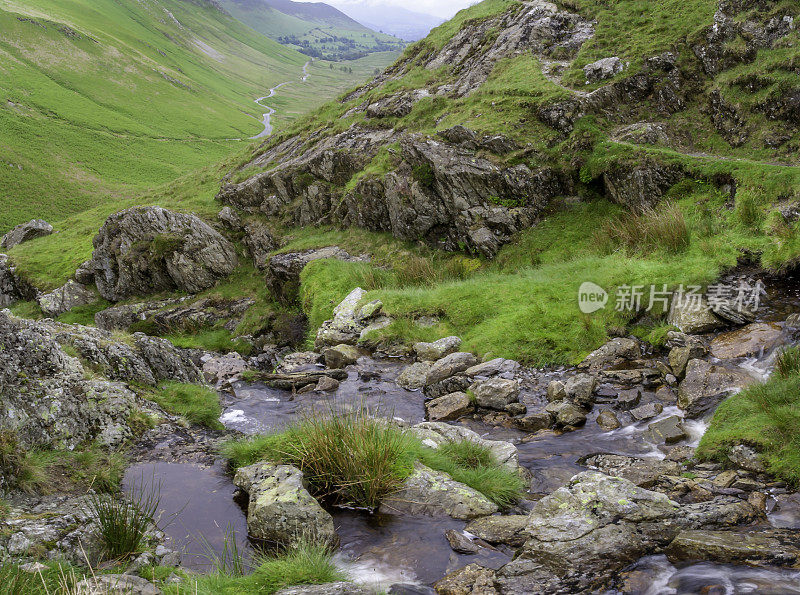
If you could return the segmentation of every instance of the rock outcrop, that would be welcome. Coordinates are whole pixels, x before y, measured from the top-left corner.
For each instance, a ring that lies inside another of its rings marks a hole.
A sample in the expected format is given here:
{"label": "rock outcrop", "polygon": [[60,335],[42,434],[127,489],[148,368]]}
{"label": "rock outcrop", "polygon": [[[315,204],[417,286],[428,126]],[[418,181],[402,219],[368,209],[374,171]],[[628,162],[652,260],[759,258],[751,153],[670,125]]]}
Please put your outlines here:
{"label": "rock outcrop", "polygon": [[103,297],[111,301],[117,301],[133,295],[146,295],[162,291],[180,290],[195,293],[211,287],[220,279],[231,273],[238,263],[235,248],[229,241],[196,216],[177,213],[158,207],[135,207],[115,214],[108,218],[94,239],[94,249],[91,264],[98,290]]}
{"label": "rock outcrop", "polygon": [[77,307],[93,303],[98,300],[97,294],[90,288],[77,282],[77,281],[70,279],[65,285],[51,292],[37,296],[36,300],[43,314],[48,317],[55,318]]}
{"label": "rock outcrop", "polygon": [[0,308],[8,307],[18,301],[31,300],[35,299],[37,292],[30,284],[21,279],[17,273],[16,269],[10,261],[8,256],[4,254],[0,254]]}
{"label": "rock outcrop", "polygon": [[18,225],[4,235],[0,241],[0,249],[7,250],[27,241],[52,234],[54,230],[52,226],[44,220],[39,219],[35,219],[25,223]]}

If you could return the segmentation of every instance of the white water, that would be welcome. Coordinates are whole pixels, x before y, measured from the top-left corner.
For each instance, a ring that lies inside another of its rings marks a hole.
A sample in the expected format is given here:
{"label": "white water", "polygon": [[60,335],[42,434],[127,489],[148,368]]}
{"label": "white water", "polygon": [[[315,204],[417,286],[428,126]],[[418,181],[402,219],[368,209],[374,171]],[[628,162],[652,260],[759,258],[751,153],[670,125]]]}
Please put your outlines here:
{"label": "white water", "polygon": [[[275,109],[261,102],[274,96],[278,89],[295,81],[286,81],[271,88],[268,95],[259,98],[255,100],[255,103],[269,110],[263,114],[262,123],[264,126],[264,130],[260,133],[250,138],[250,140],[258,139],[267,137],[271,135],[274,128],[271,123],[271,117],[276,111]],[[310,63],[310,60],[303,65],[303,74],[300,79],[301,82],[306,82],[309,76],[307,69]]]}

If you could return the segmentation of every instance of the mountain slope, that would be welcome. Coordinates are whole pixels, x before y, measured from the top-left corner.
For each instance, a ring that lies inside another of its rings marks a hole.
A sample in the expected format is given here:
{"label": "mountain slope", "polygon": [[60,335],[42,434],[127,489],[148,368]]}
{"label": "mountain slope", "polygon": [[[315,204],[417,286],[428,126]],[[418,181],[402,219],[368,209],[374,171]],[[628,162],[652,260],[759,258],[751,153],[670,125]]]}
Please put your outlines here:
{"label": "mountain slope", "polygon": [[443,22],[441,18],[409,10],[399,6],[381,2],[367,2],[355,1],[345,3],[341,8],[344,12],[359,22],[376,31],[380,31],[390,34],[407,41],[416,41],[425,37],[431,29],[439,25]]}
{"label": "mountain slope", "polygon": [[[236,150],[242,142],[228,139],[247,138],[261,131],[261,108],[252,101],[277,83],[300,79],[306,57],[248,29],[207,1],[189,3],[178,0],[91,0],[1,0],[0,9],[0,88],[4,99],[0,105],[0,185],[4,207],[0,216],[0,230],[32,217],[59,218],[102,201],[104,195],[124,195],[177,177],[192,169],[218,160]],[[309,93],[304,99],[306,110],[322,100],[331,81],[347,84],[354,78],[326,67],[308,81]]]}
{"label": "mountain slope", "polygon": [[399,51],[405,47],[404,43],[395,37],[373,31],[334,8],[324,3],[306,3],[287,0],[219,0],[225,10],[243,23],[261,33],[309,56],[334,60],[352,60],[374,52]]}

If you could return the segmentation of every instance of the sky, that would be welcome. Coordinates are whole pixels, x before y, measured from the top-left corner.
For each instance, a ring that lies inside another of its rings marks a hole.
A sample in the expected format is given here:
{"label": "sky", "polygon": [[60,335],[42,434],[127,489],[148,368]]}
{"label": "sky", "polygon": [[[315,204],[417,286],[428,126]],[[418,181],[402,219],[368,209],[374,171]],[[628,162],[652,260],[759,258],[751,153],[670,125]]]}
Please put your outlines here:
{"label": "sky", "polygon": [[479,0],[321,0],[340,9],[347,6],[347,4],[366,2],[373,4],[387,4],[402,7],[412,11],[424,13],[439,17],[443,19],[449,19],[458,11],[468,6],[477,2]]}

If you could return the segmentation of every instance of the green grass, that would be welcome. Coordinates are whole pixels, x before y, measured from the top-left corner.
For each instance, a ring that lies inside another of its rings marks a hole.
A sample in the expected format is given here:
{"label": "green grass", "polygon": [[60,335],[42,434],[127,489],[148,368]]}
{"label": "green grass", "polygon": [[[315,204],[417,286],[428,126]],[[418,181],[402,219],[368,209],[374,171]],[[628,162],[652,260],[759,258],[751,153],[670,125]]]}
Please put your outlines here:
{"label": "green grass", "polygon": [[251,574],[243,575],[219,571],[200,576],[193,575],[173,591],[170,587],[165,588],[167,593],[222,595],[238,595],[246,593],[272,594],[287,586],[321,584],[348,580],[347,574],[336,566],[329,547],[309,541],[303,541],[297,545],[272,555],[264,555],[257,557],[253,564],[255,568]]}
{"label": "green grass", "polygon": [[753,446],[760,454],[762,460],[769,473],[793,486],[800,485],[800,376],[794,368],[786,378],[778,372],[765,383],[748,388],[724,401],[717,409],[705,434],[700,443],[697,453],[702,459],[725,462],[732,446],[743,443]]}
{"label": "green grass", "polygon": [[43,561],[45,568],[39,572],[35,573],[26,572],[19,568],[20,564],[7,559],[0,566],[0,583],[3,595],[73,595],[75,586],[84,576],[81,570],[64,561]]}
{"label": "green grass", "polygon": [[214,429],[220,430],[224,428],[218,420],[222,412],[217,392],[205,386],[175,382],[165,382],[152,392],[148,392],[146,396],[158,404],[169,413],[182,416],[191,423],[202,425]]}

